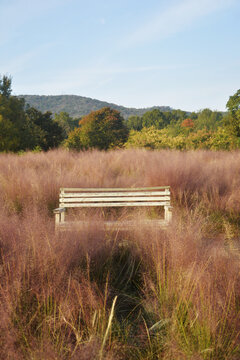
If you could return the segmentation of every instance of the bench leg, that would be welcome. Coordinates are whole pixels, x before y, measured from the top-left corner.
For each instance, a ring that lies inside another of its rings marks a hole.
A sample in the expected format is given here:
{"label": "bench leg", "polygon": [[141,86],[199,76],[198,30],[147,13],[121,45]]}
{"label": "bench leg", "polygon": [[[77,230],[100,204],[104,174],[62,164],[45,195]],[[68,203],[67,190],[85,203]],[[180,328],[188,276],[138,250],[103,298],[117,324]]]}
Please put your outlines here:
{"label": "bench leg", "polygon": [[62,213],[55,213],[55,226],[61,225],[60,224],[65,222],[65,212],[60,212]]}
{"label": "bench leg", "polygon": [[59,225],[59,224],[61,220],[61,214],[59,213],[55,213],[55,224],[56,226]]}
{"label": "bench leg", "polygon": [[164,206],[165,214],[165,220],[166,222],[170,222],[172,218],[172,213],[170,208],[168,207],[170,206]]}

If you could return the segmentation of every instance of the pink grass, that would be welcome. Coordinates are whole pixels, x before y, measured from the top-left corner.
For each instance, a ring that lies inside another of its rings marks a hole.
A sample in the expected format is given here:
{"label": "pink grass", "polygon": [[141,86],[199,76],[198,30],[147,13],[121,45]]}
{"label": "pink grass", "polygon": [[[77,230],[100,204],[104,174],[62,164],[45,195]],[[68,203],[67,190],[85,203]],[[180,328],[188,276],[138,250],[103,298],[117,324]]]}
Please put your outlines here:
{"label": "pink grass", "polygon": [[[48,358],[97,358],[106,329],[112,301],[118,290],[113,274],[112,260],[128,244],[131,255],[123,283],[131,280],[133,274],[131,266],[136,259],[141,259],[141,305],[150,316],[145,322],[149,328],[156,322],[164,318],[170,320],[164,346],[157,350],[162,359],[195,359],[224,359],[219,349],[225,349],[227,359],[237,359],[235,351],[239,342],[239,304],[240,298],[239,253],[228,246],[232,240],[239,246],[240,172],[240,152],[229,153],[200,151],[194,152],[129,150],[104,152],[94,151],[78,153],[57,150],[38,154],[27,153],[21,156],[5,154],[0,155],[0,312],[1,316],[0,335],[1,359]],[[131,232],[106,234],[101,225],[87,227],[78,232],[55,233],[52,211],[58,204],[59,187],[129,187],[170,185],[174,209],[173,222],[166,231],[142,226],[140,220]],[[144,358],[144,354],[137,356],[134,341],[125,342],[115,331],[111,331],[105,347],[105,358]],[[181,306],[189,306],[189,347],[184,342],[184,336],[177,327]],[[154,359],[154,353],[148,339],[143,321],[136,332],[136,344],[141,344],[150,359]],[[200,331],[211,334],[212,357],[207,357],[208,351],[202,353],[201,335],[196,335]]]}

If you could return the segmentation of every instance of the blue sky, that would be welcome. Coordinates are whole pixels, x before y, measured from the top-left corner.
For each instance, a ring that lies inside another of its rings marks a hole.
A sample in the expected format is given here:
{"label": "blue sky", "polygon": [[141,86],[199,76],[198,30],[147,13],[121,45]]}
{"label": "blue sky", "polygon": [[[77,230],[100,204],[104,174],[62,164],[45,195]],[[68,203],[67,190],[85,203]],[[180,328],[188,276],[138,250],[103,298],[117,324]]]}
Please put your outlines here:
{"label": "blue sky", "polygon": [[112,102],[121,105],[133,107],[146,107],[156,105],[166,105],[184,110],[195,111],[208,107],[214,110],[224,110],[229,96],[234,94],[240,87],[240,0],[84,0],[0,0],[0,74],[7,74],[13,77],[13,94],[38,94],[51,95],[74,94]]}

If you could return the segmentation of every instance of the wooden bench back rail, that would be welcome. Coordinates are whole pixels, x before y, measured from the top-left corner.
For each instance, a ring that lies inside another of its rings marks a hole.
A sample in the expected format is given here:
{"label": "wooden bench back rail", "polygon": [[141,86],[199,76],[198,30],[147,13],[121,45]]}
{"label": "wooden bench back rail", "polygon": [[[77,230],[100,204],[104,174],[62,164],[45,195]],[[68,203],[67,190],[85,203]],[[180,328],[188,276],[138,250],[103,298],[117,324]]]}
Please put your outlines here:
{"label": "wooden bench back rail", "polygon": [[93,208],[102,207],[125,207],[129,206],[133,207],[146,206],[163,206],[165,210],[165,221],[169,222],[171,219],[170,190],[170,186],[160,186],[162,187],[139,188],[60,188],[59,208],[54,210],[56,218],[56,225],[64,224],[64,215],[66,208],[86,208],[95,207]]}

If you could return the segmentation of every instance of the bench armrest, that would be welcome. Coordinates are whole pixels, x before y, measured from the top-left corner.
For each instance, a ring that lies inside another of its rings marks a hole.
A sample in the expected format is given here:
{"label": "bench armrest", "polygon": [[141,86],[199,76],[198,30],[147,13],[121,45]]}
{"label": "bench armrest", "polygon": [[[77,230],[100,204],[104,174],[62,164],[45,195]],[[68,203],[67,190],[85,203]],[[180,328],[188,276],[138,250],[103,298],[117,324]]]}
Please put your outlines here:
{"label": "bench armrest", "polygon": [[54,215],[55,214],[59,214],[62,213],[66,211],[66,208],[57,208],[53,210]]}

